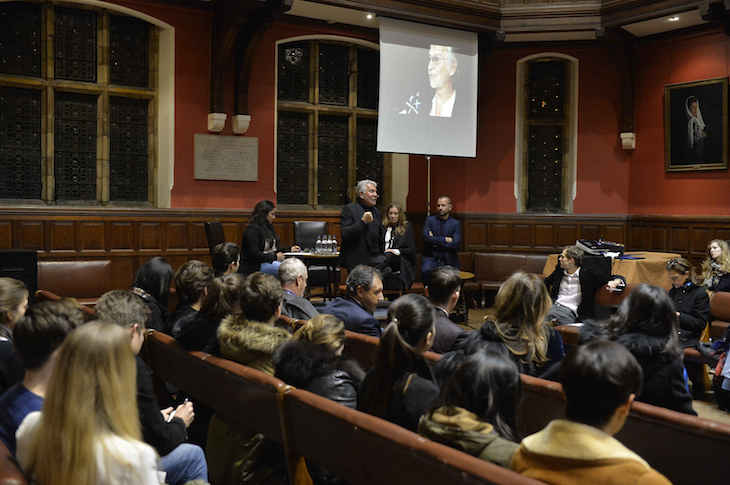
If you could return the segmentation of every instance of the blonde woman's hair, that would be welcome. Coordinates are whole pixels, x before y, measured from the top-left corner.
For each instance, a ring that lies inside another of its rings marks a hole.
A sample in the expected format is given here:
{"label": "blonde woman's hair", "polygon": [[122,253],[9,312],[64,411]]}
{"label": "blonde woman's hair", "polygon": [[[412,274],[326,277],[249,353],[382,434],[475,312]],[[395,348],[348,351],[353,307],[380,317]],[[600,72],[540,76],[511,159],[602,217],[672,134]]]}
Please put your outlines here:
{"label": "blonde woman's hair", "polygon": [[0,279],[0,324],[7,325],[11,323],[11,318],[24,299],[28,297],[28,291],[24,283],[18,280],[11,278],[4,277]]}
{"label": "blonde woman's hair", "polygon": [[721,254],[718,261],[716,261],[719,265],[722,272],[730,273],[730,248],[726,240],[714,239],[707,245],[708,254],[708,258],[705,259],[702,264],[702,272],[705,279],[710,279],[712,275],[713,269],[711,264],[713,261],[709,253],[710,246],[717,243],[721,250]]}
{"label": "blonde woman's hair", "polygon": [[320,314],[308,321],[294,333],[294,339],[306,341],[319,345],[325,345],[335,352],[344,346],[345,336],[345,330],[343,322],[332,315],[326,314]]}
{"label": "blonde woman's hair", "polygon": [[398,222],[395,231],[398,235],[402,236],[405,232],[408,222],[404,211],[399,204],[391,203],[386,208],[383,213],[382,224],[383,227],[386,227],[390,224],[388,214],[391,208],[396,208],[399,212]]}
{"label": "blonde woman's hair", "polygon": [[548,329],[544,324],[544,319],[552,305],[549,294],[540,276],[519,271],[513,274],[502,284],[495,298],[495,312],[494,316],[496,331],[510,351],[527,362],[542,363],[547,360]]}
{"label": "blonde woman's hair", "polygon": [[[96,321],[81,326],[69,334],[61,348],[57,364],[54,369],[43,406],[41,421],[30,447],[27,473],[42,485],[92,485],[97,483],[97,447],[101,438],[110,433],[125,439],[142,440],[136,398],[136,366],[130,343],[130,330],[108,322]],[[130,458],[116,454],[116,450],[104,448],[105,457],[121,463]],[[134,469],[134,463],[130,463],[130,469]]]}

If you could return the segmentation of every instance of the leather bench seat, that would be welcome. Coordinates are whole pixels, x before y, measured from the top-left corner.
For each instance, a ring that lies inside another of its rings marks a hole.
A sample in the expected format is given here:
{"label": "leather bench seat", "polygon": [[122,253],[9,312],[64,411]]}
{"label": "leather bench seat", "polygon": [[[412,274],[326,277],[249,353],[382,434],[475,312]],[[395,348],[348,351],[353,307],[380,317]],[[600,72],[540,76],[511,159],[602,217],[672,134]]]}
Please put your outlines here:
{"label": "leather bench seat", "polygon": [[71,261],[39,261],[38,266],[38,288],[62,297],[73,297],[80,303],[86,305],[94,305],[99,297],[106,292],[115,289],[111,286],[112,274],[111,260],[73,260]]}
{"label": "leather bench seat", "polygon": [[712,295],[710,302],[711,317],[710,330],[710,336],[714,339],[719,339],[724,338],[728,327],[730,324],[730,293],[726,292],[717,292]]}

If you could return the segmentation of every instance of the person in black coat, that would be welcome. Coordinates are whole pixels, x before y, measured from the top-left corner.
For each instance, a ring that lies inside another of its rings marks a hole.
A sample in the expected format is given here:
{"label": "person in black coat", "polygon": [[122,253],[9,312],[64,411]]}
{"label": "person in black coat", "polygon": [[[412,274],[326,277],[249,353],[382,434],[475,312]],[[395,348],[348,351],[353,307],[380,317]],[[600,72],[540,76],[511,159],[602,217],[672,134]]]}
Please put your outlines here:
{"label": "person in black coat", "polygon": [[151,311],[149,318],[146,323],[146,327],[169,334],[170,330],[168,323],[168,298],[170,290],[170,285],[173,275],[172,267],[161,257],[153,257],[142,265],[137,272],[131,290],[134,293],[142,299]]}
{"label": "person in black coat", "polygon": [[341,214],[341,231],[342,235],[340,261],[340,265],[350,270],[356,266],[361,264],[377,266],[383,263],[385,258],[380,248],[380,215],[376,205],[378,197],[376,182],[369,180],[362,180],[357,183],[357,200],[343,207]]}
{"label": "person in black coat", "polygon": [[415,294],[407,294],[397,299],[390,307],[388,313],[389,323],[380,340],[373,368],[367,373],[360,390],[359,410],[383,418],[412,431],[416,431],[420,417],[432,408],[439,395],[439,388],[429,365],[421,354],[432,346],[434,336],[433,311],[432,306],[425,297]]}
{"label": "person in black coat", "polygon": [[581,329],[580,340],[581,344],[600,339],[614,340],[623,345],[632,353],[642,367],[643,373],[642,390],[635,400],[689,414],[696,415],[692,407],[692,398],[689,392],[684,374],[683,355],[679,344],[676,330],[678,319],[673,303],[664,289],[646,284],[640,284],[621,303],[616,313],[606,322],[587,321]]}
{"label": "person in black coat", "polygon": [[666,266],[672,285],[669,295],[674,304],[679,320],[679,327],[678,331],[680,347],[685,348],[689,347],[695,348],[701,335],[707,325],[710,314],[709,296],[704,286],[697,285],[690,279],[690,264],[685,258],[676,258],[669,261]]}
{"label": "person in black coat", "polygon": [[[273,227],[273,222],[276,217],[276,209],[273,202],[264,199],[255,205],[250,222],[244,231],[242,238],[239,272],[246,275],[259,271],[278,277],[278,268],[280,263],[284,258],[285,249],[280,247],[280,240]],[[298,246],[290,247],[290,251],[300,251]]]}
{"label": "person in black coat", "polygon": [[390,289],[388,285],[390,272],[396,273],[400,282],[400,289],[409,289],[413,283],[416,251],[412,228],[406,219],[405,213],[398,204],[392,203],[386,208],[382,223],[380,241],[380,249],[386,259],[378,268],[384,276],[386,289]]}

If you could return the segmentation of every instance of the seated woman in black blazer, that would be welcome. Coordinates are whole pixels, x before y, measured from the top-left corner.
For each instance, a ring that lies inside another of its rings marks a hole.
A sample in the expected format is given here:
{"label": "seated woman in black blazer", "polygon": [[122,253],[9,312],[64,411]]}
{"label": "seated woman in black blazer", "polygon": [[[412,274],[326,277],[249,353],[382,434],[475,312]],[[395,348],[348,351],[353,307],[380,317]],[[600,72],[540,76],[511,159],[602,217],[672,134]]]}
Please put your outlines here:
{"label": "seated woman in black blazer", "polygon": [[414,278],[415,256],[415,243],[411,226],[406,219],[405,213],[398,204],[392,203],[385,210],[382,222],[380,242],[381,250],[385,255],[385,261],[377,267],[385,278],[392,272],[398,272],[403,289],[411,288]]}
{"label": "seated woman in black blazer", "polygon": [[702,269],[704,278],[703,285],[708,291],[723,291],[730,292],[730,251],[727,241],[716,239],[710,242],[708,246],[708,257],[702,264]]}
{"label": "seated woman in black blazer", "polygon": [[[249,224],[244,231],[242,239],[239,272],[247,275],[259,271],[278,277],[278,270],[280,263],[284,258],[284,249],[279,246],[279,238],[272,225],[276,217],[276,209],[273,202],[268,200],[258,201],[255,207]],[[300,251],[299,246],[293,246],[290,251]]]}

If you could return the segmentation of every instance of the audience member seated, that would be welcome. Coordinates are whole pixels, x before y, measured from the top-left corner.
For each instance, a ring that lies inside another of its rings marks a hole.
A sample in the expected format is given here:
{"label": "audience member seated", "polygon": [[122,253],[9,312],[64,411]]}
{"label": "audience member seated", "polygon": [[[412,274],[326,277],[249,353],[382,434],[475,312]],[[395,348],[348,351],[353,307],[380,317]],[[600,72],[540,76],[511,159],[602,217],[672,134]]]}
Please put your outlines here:
{"label": "audience member seated", "polygon": [[240,303],[241,293],[246,278],[237,273],[231,273],[220,277],[214,278],[203,301],[201,313],[205,318],[206,325],[198,329],[199,337],[189,339],[187,350],[200,350],[218,356],[220,352],[217,333],[222,321],[230,315],[242,313]]}
{"label": "audience member seated", "polygon": [[640,391],[642,380],[642,370],[634,357],[622,346],[608,341],[598,341],[579,347],[565,359],[561,367],[560,379],[566,398],[566,419],[552,420],[545,429],[525,438],[512,460],[512,468],[522,474],[549,484],[562,485],[609,485],[620,484],[669,485],[669,481],[638,456],[613,437],[623,427],[636,394]]}
{"label": "audience member seated", "polygon": [[423,238],[424,246],[422,268],[422,277],[424,284],[429,285],[432,271],[439,266],[448,265],[458,269],[460,265],[458,254],[461,244],[461,223],[450,215],[453,208],[451,198],[447,196],[440,196],[437,200],[437,208],[438,214],[427,217],[423,230]]}
{"label": "audience member seated", "polygon": [[57,301],[43,301],[32,306],[25,317],[16,324],[13,332],[16,348],[25,368],[25,374],[22,382],[16,384],[0,397],[0,439],[14,456],[16,448],[15,433],[23,420],[29,413],[41,410],[51,375],[58,357],[59,349],[65,338],[72,330],[84,323],[84,314],[72,299],[64,299]]}
{"label": "audience member seated", "polygon": [[[284,260],[284,249],[280,248],[280,240],[273,227],[273,222],[276,217],[276,209],[272,201],[266,200],[261,200],[255,206],[250,222],[243,233],[241,247],[242,256],[239,271],[245,275],[260,271],[277,277],[280,263]],[[297,246],[292,246],[291,251],[297,251],[301,249]]]}
{"label": "audience member seated", "polygon": [[677,330],[677,317],[673,303],[664,289],[646,284],[640,284],[623,300],[615,314],[606,322],[587,321],[581,330],[580,343],[609,338],[623,345],[633,354],[643,370],[643,383],[641,391],[637,396],[637,400],[681,412],[696,415],[692,407],[692,399],[687,387],[682,352],[678,343]]}
{"label": "audience member seated", "polygon": [[317,315],[294,333],[294,339],[278,348],[274,356],[275,376],[294,386],[322,396],[351,408],[357,409],[357,392],[365,374],[356,362],[341,358],[345,343],[345,330],[343,322],[331,315]]}
{"label": "audience member seated", "polygon": [[565,354],[561,337],[549,324],[545,323],[545,318],[550,308],[550,298],[540,276],[518,272],[508,278],[501,286],[495,298],[493,317],[488,315],[479,331],[471,332],[459,347],[467,356],[483,348],[500,352],[511,357],[522,373],[534,376],[540,376],[549,371],[551,367],[559,362]]}
{"label": "audience member seated", "polygon": [[413,294],[407,294],[397,299],[390,307],[388,313],[388,324],[379,342],[374,365],[363,380],[358,407],[362,411],[382,418],[416,432],[419,418],[432,408],[440,392],[431,369],[421,354],[431,347],[434,337],[433,307],[424,296]]}
{"label": "audience member seated", "polygon": [[[345,343],[345,331],[343,323],[331,315],[317,315],[296,331],[293,340],[282,345],[274,354],[275,376],[296,387],[319,395],[353,409],[357,409],[357,392],[365,374],[356,362],[341,358]],[[308,470],[315,484],[324,484],[328,485],[345,484],[345,482],[317,464],[307,460]]]}
{"label": "audience member seated", "polygon": [[[204,301],[209,293],[209,289],[213,285],[214,275],[213,269],[203,262],[196,260],[189,260],[178,269],[175,278],[176,290],[180,299],[177,309],[170,320],[171,334],[184,348],[191,350],[200,350],[206,347],[213,348],[216,337],[214,322],[210,321],[207,314],[201,311]],[[214,300],[219,295],[211,295]]]}
{"label": "audience member seated", "polygon": [[129,398],[135,393],[135,370],[134,357],[130,349],[129,333],[120,327],[96,320],[82,326],[70,333],[60,350],[57,364],[51,376],[42,412],[32,412],[25,418],[17,432],[17,455],[19,463],[31,482],[47,485],[132,483],[146,485],[156,485],[163,482],[157,471],[157,455],[152,447],[142,442],[134,399]]}
{"label": "audience member seated", "polygon": [[727,242],[723,240],[716,239],[711,241],[708,247],[708,253],[709,257],[702,262],[702,269],[704,278],[703,285],[709,291],[721,291],[730,292],[730,249]]}
{"label": "audience member seated", "polygon": [[383,286],[381,277],[378,271],[371,266],[359,265],[351,270],[346,281],[347,293],[346,298],[338,297],[331,301],[322,309],[321,314],[331,314],[343,321],[347,330],[377,337],[382,334],[379,322],[375,319],[374,315],[378,302],[383,300]]}
{"label": "audience member seated", "polygon": [[385,258],[380,248],[380,216],[376,205],[378,197],[377,183],[371,180],[360,180],[356,187],[357,197],[356,201],[346,205],[342,209],[340,218],[342,239],[341,244],[340,264],[350,271],[358,265],[364,265],[379,266],[384,262]]}
{"label": "audience member seated", "polygon": [[284,293],[281,314],[296,320],[308,320],[313,318],[318,315],[318,311],[314,307],[309,300],[305,299],[304,296],[307,286],[308,274],[307,268],[301,260],[297,258],[286,258],[279,267],[279,278]]}
{"label": "audience member seated", "polygon": [[[271,375],[274,375],[273,355],[276,349],[292,337],[289,332],[274,325],[280,314],[283,294],[279,281],[273,276],[257,271],[245,279],[242,289],[240,301],[242,313],[230,315],[224,319],[217,332],[222,356]],[[209,457],[211,482],[217,485],[239,484],[242,477],[246,477],[246,483],[258,483],[264,479],[280,478],[286,481],[286,471],[280,458],[281,450],[274,444],[264,439],[262,434],[252,433],[245,436],[231,430],[218,416],[214,416],[210,424],[206,449]]]}
{"label": "audience member seated", "polygon": [[704,286],[697,285],[692,281],[690,262],[683,258],[676,258],[669,261],[666,266],[672,285],[669,295],[675,307],[679,321],[678,335],[680,347],[685,348],[690,347],[695,348],[710,318],[710,306],[709,297]]}
{"label": "audience member seated", "polygon": [[461,278],[458,270],[450,266],[442,266],[432,272],[431,281],[429,285],[429,296],[435,311],[434,319],[436,332],[432,349],[436,353],[446,353],[452,350],[468,333],[450,320],[449,316],[456,306],[460,295],[461,287]]}
{"label": "audience member seated", "polygon": [[405,213],[399,205],[392,203],[386,209],[382,220],[381,237],[381,251],[385,258],[379,267],[386,283],[391,272],[396,274],[400,283],[399,288],[386,288],[389,289],[401,289],[406,290],[410,288],[415,278],[414,273],[416,250],[412,228],[406,219]]}
{"label": "audience member seated", "polygon": [[434,441],[442,443],[484,460],[493,462],[508,468],[518,446],[515,442],[516,438],[516,415],[520,394],[520,376],[517,367],[512,360],[501,353],[479,351],[467,358],[456,370],[443,389],[437,407],[422,417],[419,423],[419,433]]}
{"label": "audience member seated", "polygon": [[17,322],[24,316],[28,303],[28,291],[21,281],[10,278],[0,278],[0,394],[23,379],[23,365],[15,350],[13,335],[13,330]]}
{"label": "audience member seated", "polygon": [[224,242],[216,245],[213,250],[212,259],[212,265],[216,277],[238,272],[240,261],[240,251],[238,246],[231,242]]}
{"label": "audience member seated", "polygon": [[[595,316],[595,292],[608,282],[605,278],[587,269],[582,267],[583,251],[576,246],[568,246],[562,252],[558,259],[558,264],[555,269],[544,281],[546,286],[553,301],[553,305],[547,316],[548,321],[561,325],[584,321]],[[610,286],[616,287],[622,278],[613,279]]]}
{"label": "audience member seated", "polygon": [[132,292],[142,298],[151,311],[149,318],[145,327],[170,334],[170,328],[168,325],[168,300],[173,273],[172,267],[161,257],[153,257],[142,265],[137,272],[132,287]]}
{"label": "audience member seated", "polygon": [[144,322],[148,320],[149,308],[132,293],[121,290],[114,290],[104,294],[97,302],[96,309],[99,318],[123,328],[127,331],[127,345],[131,347],[135,357],[137,377],[136,382],[137,387],[136,392],[139,420],[144,441],[154,447],[161,457],[160,461],[161,469],[167,473],[167,481],[170,485],[181,484],[194,479],[207,479],[207,466],[202,448],[186,442],[186,430],[191,424],[195,415],[192,401],[182,404],[175,408],[160,409],[154,389],[153,374],[147,365],[138,355],[144,342],[145,329]]}

